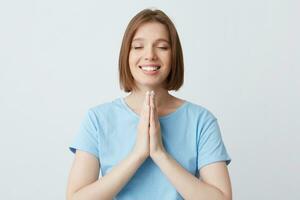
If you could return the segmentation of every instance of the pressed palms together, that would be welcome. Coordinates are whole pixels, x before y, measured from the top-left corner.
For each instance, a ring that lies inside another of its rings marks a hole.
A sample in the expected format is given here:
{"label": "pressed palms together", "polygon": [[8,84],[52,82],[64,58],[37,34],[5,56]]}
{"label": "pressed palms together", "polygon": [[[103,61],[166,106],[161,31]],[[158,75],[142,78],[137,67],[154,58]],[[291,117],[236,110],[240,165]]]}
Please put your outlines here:
{"label": "pressed palms together", "polygon": [[155,94],[152,90],[151,92],[148,91],[145,96],[145,99],[141,110],[140,119],[137,129],[137,135],[136,142],[134,148],[134,152],[138,154],[141,158],[145,159],[149,156],[153,158],[154,157],[159,154],[166,151],[165,150],[162,141],[160,126],[159,120],[156,107]]}

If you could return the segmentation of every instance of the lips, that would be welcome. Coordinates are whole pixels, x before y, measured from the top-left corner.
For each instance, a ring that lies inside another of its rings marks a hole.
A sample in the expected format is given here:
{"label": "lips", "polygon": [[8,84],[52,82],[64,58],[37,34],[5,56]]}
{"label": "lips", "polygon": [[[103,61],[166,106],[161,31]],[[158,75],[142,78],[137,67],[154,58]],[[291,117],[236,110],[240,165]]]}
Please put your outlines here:
{"label": "lips", "polygon": [[159,69],[162,67],[159,65],[143,65],[139,66],[139,67],[144,74],[147,75],[153,76],[158,74],[159,73]]}
{"label": "lips", "polygon": [[147,72],[155,71],[159,70],[161,66],[157,65],[143,65],[138,67],[144,71],[149,71]]}

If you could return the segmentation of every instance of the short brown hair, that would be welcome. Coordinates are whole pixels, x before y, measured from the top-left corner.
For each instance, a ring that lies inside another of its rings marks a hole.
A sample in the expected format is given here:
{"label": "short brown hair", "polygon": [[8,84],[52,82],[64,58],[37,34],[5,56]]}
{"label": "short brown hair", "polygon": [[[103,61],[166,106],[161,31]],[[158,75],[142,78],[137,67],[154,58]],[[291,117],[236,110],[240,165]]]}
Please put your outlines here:
{"label": "short brown hair", "polygon": [[184,78],[184,66],[182,49],[179,37],[175,26],[171,20],[163,11],[159,10],[144,9],[132,18],[128,25],[124,34],[120,51],[119,58],[119,76],[120,88],[126,92],[130,92],[136,87],[133,76],[130,71],[129,62],[129,54],[131,47],[131,43],[134,35],[138,28],[143,24],[147,22],[158,22],[166,26],[168,31],[171,45],[171,69],[169,74],[166,80],[165,89],[169,90],[173,90],[177,91],[183,84]]}

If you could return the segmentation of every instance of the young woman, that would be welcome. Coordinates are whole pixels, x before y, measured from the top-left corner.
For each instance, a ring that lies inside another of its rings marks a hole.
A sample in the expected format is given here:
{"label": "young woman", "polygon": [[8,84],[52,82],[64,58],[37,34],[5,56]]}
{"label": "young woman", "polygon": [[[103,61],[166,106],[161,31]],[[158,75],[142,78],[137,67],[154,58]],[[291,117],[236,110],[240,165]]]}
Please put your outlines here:
{"label": "young woman", "polygon": [[[151,10],[147,9],[138,13],[130,22],[124,35],[120,52],[119,66],[120,87],[131,94],[123,98],[118,98],[110,102],[101,104],[89,109],[81,125],[79,132],[70,148],[72,152],[76,152],[74,162],[70,173],[67,191],[67,200],[88,200],[113,199],[154,200],[159,199],[168,200],[179,199],[228,200],[232,199],[230,178],[227,167],[231,160],[223,143],[217,120],[209,111],[201,106],[168,94],[171,89],[176,91],[182,86],[184,77],[183,62],[183,56],[180,41],[175,27],[167,15],[159,10]],[[99,177],[100,168],[103,174]]]}

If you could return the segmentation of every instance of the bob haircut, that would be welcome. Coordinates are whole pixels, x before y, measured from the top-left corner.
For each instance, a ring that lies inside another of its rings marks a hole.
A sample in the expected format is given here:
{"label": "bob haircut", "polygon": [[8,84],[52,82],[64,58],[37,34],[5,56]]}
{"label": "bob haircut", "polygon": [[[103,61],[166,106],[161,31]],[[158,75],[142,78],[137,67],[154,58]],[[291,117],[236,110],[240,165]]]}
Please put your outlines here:
{"label": "bob haircut", "polygon": [[163,24],[167,28],[169,35],[171,50],[171,69],[169,74],[165,82],[164,88],[168,90],[173,90],[177,91],[183,84],[184,80],[184,66],[182,49],[179,37],[176,29],[173,23],[167,15],[163,11],[159,10],[144,9],[132,18],[128,25],[124,34],[120,51],[119,58],[119,76],[120,88],[126,92],[130,92],[136,88],[136,85],[133,77],[130,71],[129,62],[128,60],[131,47],[132,40],[138,28],[143,24],[149,22],[157,22]]}

